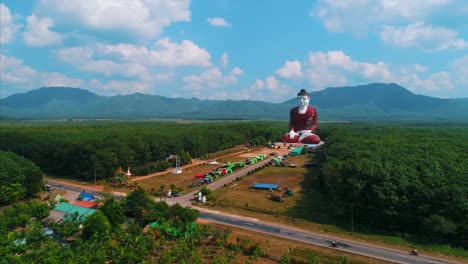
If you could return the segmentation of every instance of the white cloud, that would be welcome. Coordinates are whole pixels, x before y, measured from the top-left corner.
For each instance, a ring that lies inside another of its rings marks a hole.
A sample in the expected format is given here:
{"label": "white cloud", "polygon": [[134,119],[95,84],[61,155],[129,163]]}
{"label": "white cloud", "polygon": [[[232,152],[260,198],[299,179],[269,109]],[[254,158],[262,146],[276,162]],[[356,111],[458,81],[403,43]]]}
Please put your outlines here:
{"label": "white cloud", "polygon": [[305,75],[307,79],[313,90],[319,90],[323,89],[327,87],[331,87],[342,86],[348,83],[348,80],[344,74],[338,73],[331,69],[325,68],[312,68],[305,70]]}
{"label": "white cloud", "polygon": [[169,38],[163,38],[157,42],[156,48],[150,54],[150,59],[153,63],[157,65],[161,65],[173,67],[184,66],[201,66],[206,67],[211,65],[211,57],[208,51],[200,47],[194,43],[188,40],[184,40],[179,44],[170,42]]}
{"label": "white cloud", "polygon": [[244,73],[243,70],[237,67],[235,67],[231,72],[232,75],[242,75]]}
{"label": "white cloud", "polygon": [[207,50],[200,47],[191,41],[187,40],[184,40],[180,43],[171,42],[169,38],[164,38],[157,41],[155,45],[152,49],[149,49],[145,46],[138,46],[131,44],[121,44],[111,45],[97,44],[93,49],[96,56],[112,57],[115,60],[123,62],[132,62],[150,66],[182,67],[186,66],[207,67],[211,65],[211,56]]}
{"label": "white cloud", "polygon": [[344,1],[326,0],[319,0],[310,15],[315,17],[323,21],[325,27],[331,32],[351,32],[357,34],[364,34],[368,31],[368,27],[373,23],[389,23],[405,21],[411,22],[421,20],[427,17],[444,6],[450,4],[451,0],[415,0],[411,1],[401,0],[348,0]]}
{"label": "white cloud", "polygon": [[15,24],[14,19],[9,9],[5,4],[1,3],[0,4],[0,44],[5,44],[10,42],[14,39],[17,32],[21,27],[21,24]]}
{"label": "white cloud", "polygon": [[92,91],[100,95],[110,96],[117,95],[124,95],[136,93],[147,93],[145,94],[151,93],[152,89],[152,84],[148,82],[131,81],[117,80],[112,80],[104,82],[96,79],[92,79],[89,83]]}
{"label": "white cloud", "polygon": [[352,73],[361,78],[367,79],[369,81],[375,81],[384,82],[392,79],[392,75],[387,65],[382,62],[372,63],[360,62],[352,60],[350,56],[346,55],[343,51],[329,51],[326,53],[322,52],[310,53],[306,73],[308,80],[314,85],[316,89],[321,89],[331,84],[335,78],[337,85],[342,85],[347,82],[347,78],[342,73]]}
{"label": "white cloud", "polygon": [[40,86],[53,86],[74,87],[78,87],[82,86],[84,82],[82,80],[74,78],[70,78],[56,72],[42,72],[40,73],[39,74],[39,80]]}
{"label": "white cloud", "polygon": [[226,52],[224,52],[221,57],[221,65],[225,68],[226,68],[229,62],[229,60],[228,56]]}
{"label": "white cloud", "polygon": [[[206,67],[211,65],[210,55],[206,50],[201,48],[191,41],[185,40],[180,43],[172,43],[167,37],[158,41],[153,49],[151,50],[144,46],[138,46],[130,44],[104,45],[99,43],[92,47],[75,47],[59,49],[56,53],[57,57],[62,61],[73,65],[82,70],[98,73],[107,76],[117,76],[136,77],[141,80],[165,81],[175,76],[171,68],[189,66]],[[171,69],[165,69],[166,72],[162,72],[165,66]]]}
{"label": "white cloud", "polygon": [[61,42],[62,38],[60,34],[49,29],[54,26],[54,21],[50,18],[39,18],[34,15],[30,15],[32,16],[27,17],[27,23],[26,30],[23,34],[23,37],[26,44],[32,46],[45,46],[57,44]]}
{"label": "white cloud", "polygon": [[0,73],[2,85],[2,96],[6,96],[10,91],[6,87],[15,88],[15,94],[20,90],[26,91],[31,89],[35,89],[42,86],[57,86],[80,87],[84,83],[81,79],[71,78],[56,72],[44,72],[36,70],[29,66],[24,64],[23,61],[16,58],[7,56],[0,54]]}
{"label": "white cloud", "polygon": [[451,63],[451,66],[455,81],[460,87],[464,87],[465,90],[468,90],[468,55],[465,55],[465,56],[455,60]]}
{"label": "white cloud", "polygon": [[255,91],[258,90],[260,90],[264,88],[265,82],[261,80],[257,79],[256,80],[253,85],[250,86],[251,89]]}
{"label": "white cloud", "polygon": [[134,36],[136,35],[148,39],[158,36],[165,28],[173,23],[191,20],[191,13],[189,9],[190,4],[190,0],[134,0],[130,1],[114,0],[82,1],[42,0],[40,0],[34,12],[43,17],[50,17],[59,24],[70,26],[79,31],[84,30],[118,33],[124,36],[129,35]]}
{"label": "white cloud", "polygon": [[89,47],[71,47],[69,48],[64,48],[60,49],[56,52],[56,56],[61,60],[64,62],[77,65],[78,64],[83,64],[88,62],[92,59],[94,51]]}
{"label": "white cloud", "polygon": [[213,67],[197,75],[191,75],[183,77],[183,80],[185,84],[184,89],[186,91],[191,91],[192,95],[200,98],[209,98],[213,92],[217,92],[221,89],[228,85],[234,84],[238,82],[237,76],[243,73],[243,71],[237,67],[232,70],[230,74],[224,75],[218,67]]}
{"label": "white cloud", "polygon": [[265,83],[266,88],[267,88],[273,91],[278,90],[276,89],[280,88],[280,81],[275,78],[275,76],[271,75],[266,78]]}
{"label": "white cloud", "polygon": [[357,36],[362,37],[369,33],[378,34],[384,43],[401,47],[416,47],[428,51],[445,50],[449,49],[460,50],[468,48],[468,41],[458,37],[457,31],[436,24],[442,21],[441,17],[450,17],[450,21],[464,21],[468,13],[465,0],[415,0],[411,1],[403,0],[348,0],[344,1],[324,0],[319,0],[315,5],[310,15],[322,21],[325,28],[330,32],[349,32]]}
{"label": "white cloud", "polygon": [[388,44],[406,47],[416,46],[432,50],[459,49],[463,49],[468,48],[468,41],[458,38],[457,37],[458,33],[447,28],[430,26],[420,22],[412,24],[405,27],[401,27],[385,26],[383,31],[379,34],[381,39]]}
{"label": "white cloud", "polygon": [[413,20],[429,16],[431,13],[435,12],[442,7],[453,1],[451,0],[415,0],[411,1],[401,0],[377,0],[379,1],[372,1],[378,5],[379,5],[379,8],[382,13],[381,18],[387,21],[389,21],[395,18],[401,18],[401,17]]}
{"label": "white cloud", "polygon": [[92,48],[86,47],[72,47],[70,48],[65,48],[61,49],[56,52],[57,57],[64,62],[74,65],[81,70],[93,72],[108,76],[116,75],[128,77],[137,77],[141,79],[150,79],[148,69],[144,65],[132,62],[122,61],[115,61],[108,59],[95,59],[96,53]]}
{"label": "white cloud", "polygon": [[434,72],[428,75],[428,67],[420,64],[412,65],[390,66],[382,62],[368,62],[356,61],[342,51],[331,51],[327,52],[311,52],[304,70],[305,76],[313,90],[320,90],[324,88],[375,82],[397,83],[418,94],[429,94],[433,96],[452,95],[463,92],[456,90],[456,87],[463,87],[463,83],[468,81],[465,76],[468,76],[468,66],[468,56],[458,59],[451,64],[452,68],[452,72],[444,71]]}
{"label": "white cloud", "polygon": [[266,101],[270,100],[266,98],[264,93],[265,89],[265,84],[264,80],[256,79],[254,83],[248,87],[243,89],[242,89],[229,97],[224,97],[227,98],[237,100],[251,100],[260,101],[264,100]]}
{"label": "white cloud", "polygon": [[225,27],[229,27],[232,25],[225,20],[225,19],[218,17],[210,17],[212,18],[207,18],[207,22],[211,24],[212,26]]}
{"label": "white cloud", "polygon": [[286,61],[285,65],[281,68],[279,69],[275,72],[279,77],[287,79],[298,79],[302,78],[303,75],[301,67],[301,63],[299,61],[295,60],[296,61]]}
{"label": "white cloud", "polygon": [[31,80],[36,79],[37,71],[30,67],[26,65],[24,65],[22,61],[14,57],[6,56],[2,54],[0,56],[0,71],[1,81],[14,84],[18,84],[22,86],[28,84]]}
{"label": "white cloud", "polygon": [[269,75],[263,80],[257,79],[249,86],[240,90],[230,99],[242,100],[268,101],[271,102],[284,102],[285,98],[290,99],[291,95],[294,94],[293,89],[279,80],[273,75]]}

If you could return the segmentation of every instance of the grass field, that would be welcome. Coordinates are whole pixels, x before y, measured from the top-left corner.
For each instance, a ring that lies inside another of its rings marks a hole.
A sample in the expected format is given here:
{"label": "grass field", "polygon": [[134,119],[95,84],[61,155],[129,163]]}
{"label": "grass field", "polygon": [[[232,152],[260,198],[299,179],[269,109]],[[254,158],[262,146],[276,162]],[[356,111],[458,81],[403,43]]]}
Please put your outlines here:
{"label": "grass field", "polygon": [[[286,214],[289,208],[296,206],[298,202],[302,199],[301,185],[307,172],[305,168],[301,167],[294,168],[274,166],[269,166],[261,170],[250,176],[247,176],[227,188],[214,191],[216,198],[214,202],[207,204],[210,206],[216,206],[218,203],[224,207],[228,206],[234,208],[245,207],[250,208],[247,210],[262,212],[264,211],[269,213]],[[276,202],[270,199],[271,194],[282,195],[282,191],[275,191],[256,189],[251,188],[256,183],[263,183],[278,184],[283,191],[287,187],[293,190],[293,196],[285,197],[284,202]],[[294,163],[303,164],[304,160],[300,157],[289,157],[287,161]]]}

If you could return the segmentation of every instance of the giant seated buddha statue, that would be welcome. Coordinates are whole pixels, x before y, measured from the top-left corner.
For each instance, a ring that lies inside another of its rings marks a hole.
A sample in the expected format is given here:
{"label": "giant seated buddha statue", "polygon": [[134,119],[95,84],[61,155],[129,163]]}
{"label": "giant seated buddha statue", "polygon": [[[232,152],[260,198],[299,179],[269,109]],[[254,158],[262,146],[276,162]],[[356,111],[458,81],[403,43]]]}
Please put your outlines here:
{"label": "giant seated buddha statue", "polygon": [[297,94],[298,106],[291,109],[290,112],[290,120],[289,127],[290,131],[283,136],[283,142],[290,143],[317,144],[321,143],[320,137],[313,133],[317,126],[317,112],[315,108],[309,105],[310,95],[305,89],[301,89],[299,93]]}

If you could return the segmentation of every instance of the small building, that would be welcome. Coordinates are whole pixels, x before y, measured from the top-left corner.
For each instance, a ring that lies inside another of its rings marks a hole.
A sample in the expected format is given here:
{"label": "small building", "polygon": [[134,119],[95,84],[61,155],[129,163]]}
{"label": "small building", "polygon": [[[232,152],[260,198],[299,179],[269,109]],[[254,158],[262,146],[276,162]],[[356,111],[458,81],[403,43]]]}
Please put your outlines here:
{"label": "small building", "polygon": [[66,218],[70,215],[77,213],[80,217],[84,218],[83,219],[89,215],[93,214],[96,210],[95,209],[87,208],[77,205],[70,204],[70,203],[63,202],[58,204],[55,208],[50,211],[50,215],[46,218],[41,221],[46,222],[59,222]]}
{"label": "small building", "polygon": [[77,199],[77,200],[84,201],[94,201],[96,200],[94,196],[93,195],[93,194],[82,191],[79,195]]}
{"label": "small building", "polygon": [[67,203],[64,202],[59,204],[52,210],[54,210],[65,213],[66,214],[65,217],[77,213],[81,217],[86,217],[92,214],[96,211],[95,209],[85,208],[80,206],[74,205]]}
{"label": "small building", "polygon": [[303,149],[304,149],[304,146],[299,146],[299,147],[292,149],[289,153],[289,155],[293,156],[297,156],[301,154]]}
{"label": "small building", "polygon": [[55,232],[51,229],[47,227],[45,227],[41,229],[42,234],[46,236],[50,236],[54,235]]}
{"label": "small building", "polygon": [[253,185],[253,188],[258,189],[263,189],[274,190],[278,189],[279,185],[275,184],[261,183],[257,183]]}

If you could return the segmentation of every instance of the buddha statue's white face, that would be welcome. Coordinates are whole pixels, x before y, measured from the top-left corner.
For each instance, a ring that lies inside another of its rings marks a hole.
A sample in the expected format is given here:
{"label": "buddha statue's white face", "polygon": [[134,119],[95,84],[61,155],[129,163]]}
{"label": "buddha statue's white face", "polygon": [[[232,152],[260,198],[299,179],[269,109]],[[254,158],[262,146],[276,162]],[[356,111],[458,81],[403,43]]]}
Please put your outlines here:
{"label": "buddha statue's white face", "polygon": [[298,104],[300,107],[303,106],[308,106],[310,100],[309,96],[297,96]]}

